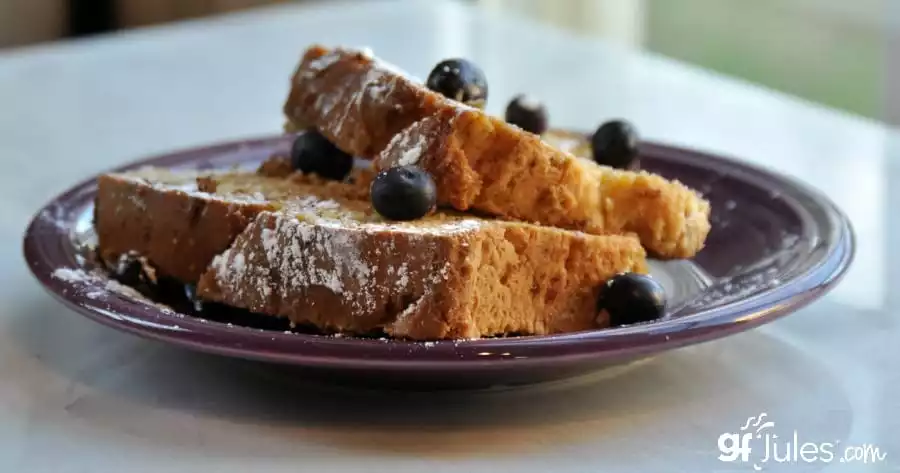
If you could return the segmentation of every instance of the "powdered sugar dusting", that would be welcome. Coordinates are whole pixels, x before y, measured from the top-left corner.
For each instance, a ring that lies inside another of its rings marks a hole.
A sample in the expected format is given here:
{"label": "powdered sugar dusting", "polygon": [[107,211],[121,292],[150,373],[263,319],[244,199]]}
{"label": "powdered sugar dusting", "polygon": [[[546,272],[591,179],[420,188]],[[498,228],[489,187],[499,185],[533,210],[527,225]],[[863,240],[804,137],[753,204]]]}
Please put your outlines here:
{"label": "powdered sugar dusting", "polygon": [[424,152],[426,143],[426,137],[419,130],[422,126],[420,121],[408,127],[393,137],[383,152],[387,156],[391,156],[396,157],[395,165],[404,166],[416,164]]}
{"label": "powdered sugar dusting", "polygon": [[261,192],[256,192],[249,194],[233,193],[225,195],[214,194],[198,191],[182,191],[191,197],[211,201],[217,201],[227,203],[263,203],[267,201],[265,197]]}
{"label": "powdered sugar dusting", "polygon": [[404,334],[409,332],[409,319],[418,309],[423,300],[430,294],[427,292],[424,294],[409,305],[402,311],[398,314],[393,323],[391,329],[398,334]]}
{"label": "powdered sugar dusting", "polygon": [[216,255],[213,259],[210,264],[210,268],[214,270],[218,274],[224,274],[229,271],[228,258],[231,250],[227,250],[220,254]]}
{"label": "powdered sugar dusting", "polygon": [[146,210],[146,204],[140,196],[134,194],[130,194],[132,195],[129,195],[129,200],[138,208],[142,210]]}
{"label": "powdered sugar dusting", "polygon": [[[361,116],[363,106],[364,98],[369,97],[373,99],[381,101],[385,100],[387,92],[380,96],[374,96],[370,93],[365,91],[373,86],[378,86],[379,91],[385,88],[378,85],[378,81],[385,76],[384,71],[373,68],[366,71],[365,75],[362,80],[362,88],[353,93],[349,99],[345,101],[344,109],[341,115],[337,120],[335,132],[339,135],[341,134],[348,117],[353,116]],[[331,110],[322,109],[327,115]]]}
{"label": "powdered sugar dusting", "polygon": [[93,276],[80,269],[64,268],[58,268],[51,274],[53,278],[72,283],[73,282],[84,282],[93,280]]}
{"label": "powdered sugar dusting", "polygon": [[[449,262],[432,273],[415,263],[418,253],[395,264],[386,264],[380,274],[388,276],[388,281],[376,276],[376,255],[369,224],[363,224],[356,228],[342,224],[330,225],[325,220],[312,223],[281,213],[262,213],[232,247],[215,260],[213,265],[218,283],[225,293],[232,292],[239,299],[241,290],[251,290],[267,296],[273,293],[281,295],[304,294],[312,287],[326,288],[346,302],[347,306],[361,314],[369,313],[387,303],[385,297],[406,296],[418,280],[429,284],[439,284],[447,279]],[[426,242],[421,242],[418,252],[434,251]],[[393,238],[378,243],[383,250],[393,245]]]}
{"label": "powdered sugar dusting", "polygon": [[[115,174],[116,178],[125,181],[163,191],[173,191],[183,193],[193,198],[226,203],[262,203],[267,201],[264,194],[260,192],[244,193],[212,193],[199,191],[196,179],[200,177],[214,177],[215,173],[206,172],[201,174],[187,172],[175,173],[157,168],[143,168],[129,173]],[[145,209],[145,202],[133,194],[128,196],[129,200],[140,209]]]}
{"label": "powdered sugar dusting", "polygon": [[408,267],[408,263],[404,261],[398,269],[397,272],[398,277],[397,282],[397,289],[401,291],[405,290],[409,282]]}
{"label": "powdered sugar dusting", "polygon": [[[388,101],[393,91],[400,81],[405,80],[421,84],[421,80],[412,76],[397,66],[375,56],[370,48],[355,49],[337,48],[304,64],[297,77],[298,87],[306,87],[302,82],[317,80],[329,68],[350,55],[369,62],[370,66],[361,77],[355,78],[354,83],[348,84],[347,93],[316,93],[313,108],[334,124],[334,133],[341,134],[345,126],[359,127],[359,120],[351,118],[362,116],[363,110],[372,104],[382,104]],[[354,128],[354,133],[366,133],[364,126],[359,129]],[[298,110],[294,115],[303,115],[302,110]],[[335,107],[341,107],[338,111]]]}
{"label": "powdered sugar dusting", "polygon": [[84,297],[91,300],[102,300],[111,295],[118,295],[142,302],[146,305],[151,306],[168,315],[183,316],[167,306],[150,300],[138,291],[113,279],[109,279],[107,275],[99,272],[87,271],[80,268],[70,268],[62,267],[54,270],[50,275],[54,278],[76,286],[75,290],[83,293]]}
{"label": "powdered sugar dusting", "polygon": [[364,226],[366,230],[374,232],[383,231],[424,235],[448,235],[473,231],[484,225],[485,221],[474,218],[462,218],[440,221],[420,221],[418,225],[401,222],[369,222],[359,225]]}
{"label": "powdered sugar dusting", "polygon": [[403,151],[398,161],[398,165],[405,166],[417,163],[423,152],[424,137],[420,134],[417,140],[407,149]]}
{"label": "powdered sugar dusting", "polygon": [[309,195],[291,201],[286,204],[285,210],[294,213],[301,219],[312,221],[317,221],[328,216],[337,219],[343,219],[350,218],[352,214],[343,209],[339,202],[331,199],[323,199],[317,196]]}
{"label": "powdered sugar dusting", "polygon": [[364,90],[369,99],[373,101],[378,100],[386,100],[387,95],[393,90],[397,78],[391,78],[390,80],[381,82],[369,82]]}
{"label": "powdered sugar dusting", "polygon": [[[297,81],[300,87],[304,86],[301,82],[316,80],[330,67],[344,59],[348,54],[369,61],[370,66],[362,77],[358,78],[358,83],[349,84],[350,94],[330,93],[320,93],[316,95],[313,107],[335,124],[334,133],[341,134],[347,123],[353,123],[355,127],[358,120],[347,120],[352,117],[361,116],[363,109],[373,103],[377,104],[386,102],[397,84],[399,77],[415,82],[421,82],[396,66],[375,56],[369,47],[359,50],[338,48],[307,62],[301,69],[297,77]],[[353,130],[359,133],[365,133],[365,129]],[[340,106],[341,110],[334,110]]]}
{"label": "powdered sugar dusting", "polygon": [[[232,269],[236,274],[240,274],[242,275],[245,270],[245,259],[243,254],[239,253],[236,254],[231,263]],[[263,241],[265,242],[265,238]]]}
{"label": "powdered sugar dusting", "polygon": [[[141,293],[133,288],[110,279],[103,285],[106,291],[138,299],[149,301]],[[163,310],[171,312],[171,309],[164,307]],[[89,293],[87,297],[91,297]]]}
{"label": "powdered sugar dusting", "polygon": [[[233,263],[229,265],[220,264],[215,266],[219,285],[237,290],[248,285],[263,294],[268,296],[273,288],[281,294],[304,292],[308,287],[319,286],[328,288],[331,292],[341,295],[352,304],[360,305],[360,299],[355,289],[362,289],[372,284],[371,269],[363,260],[360,248],[362,237],[360,233],[330,231],[327,227],[303,222],[289,216],[277,216],[273,229],[263,228],[259,231],[258,243],[252,240],[239,242],[221,256],[232,262],[241,257],[243,270],[236,270]],[[251,259],[244,259],[244,252],[251,252],[255,243],[261,247],[263,260],[258,262]],[[280,276],[279,287],[271,287],[277,282],[270,279],[270,268],[276,270]],[[247,231],[252,233],[253,227],[265,223],[266,214],[255,221]],[[347,281],[352,287],[344,286]]]}
{"label": "powdered sugar dusting", "polygon": [[311,60],[300,72],[298,79],[313,79],[324,70],[340,60],[341,59],[341,55],[334,51],[333,51]]}
{"label": "powdered sugar dusting", "polygon": [[350,230],[364,230],[368,232],[391,232],[426,235],[452,234],[474,230],[483,225],[485,221],[475,218],[442,218],[441,216],[409,222],[387,221],[365,208],[348,208],[347,202],[311,195],[291,199],[284,202],[279,214],[292,217],[296,220],[315,224],[321,227],[337,231]]}

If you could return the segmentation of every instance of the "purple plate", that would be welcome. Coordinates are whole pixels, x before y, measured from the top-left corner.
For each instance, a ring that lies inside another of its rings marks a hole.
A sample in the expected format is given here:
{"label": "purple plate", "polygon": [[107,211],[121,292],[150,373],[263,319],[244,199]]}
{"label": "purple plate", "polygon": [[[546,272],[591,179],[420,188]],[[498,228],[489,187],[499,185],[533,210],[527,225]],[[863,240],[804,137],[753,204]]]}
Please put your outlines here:
{"label": "purple plate", "polygon": [[[845,216],[821,193],[791,179],[737,161],[657,144],[642,145],[643,168],[681,181],[703,193],[712,202],[712,230],[705,249],[691,261],[651,262],[651,272],[665,285],[670,297],[670,312],[663,320],[639,325],[550,336],[517,337],[466,341],[416,342],[300,334],[257,329],[206,320],[174,311],[121,288],[101,274],[91,273],[90,259],[85,256],[94,238],[91,221],[96,187],[94,178],[79,184],[49,203],[31,222],[24,240],[24,254],[33,273],[48,291],[74,310],[105,325],[151,339],[216,354],[288,365],[331,381],[372,382],[402,387],[465,388],[527,384],[573,377],[668,350],[746,330],[792,312],[824,294],[840,278],[852,260],[854,244],[853,233]],[[148,165],[182,168],[252,167],[276,151],[284,151],[288,145],[283,136],[211,146],[148,159],[120,168],[127,169]]]}

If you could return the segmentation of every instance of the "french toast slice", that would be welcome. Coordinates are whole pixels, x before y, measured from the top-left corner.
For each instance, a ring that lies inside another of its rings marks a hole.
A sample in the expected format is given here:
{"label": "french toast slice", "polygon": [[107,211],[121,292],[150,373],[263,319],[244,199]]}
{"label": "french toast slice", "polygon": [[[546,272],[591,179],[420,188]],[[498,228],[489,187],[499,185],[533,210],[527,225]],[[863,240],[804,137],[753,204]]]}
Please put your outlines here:
{"label": "french toast slice", "polygon": [[445,109],[419,121],[400,132],[374,161],[378,169],[414,164],[429,172],[435,180],[439,203],[461,210],[474,209],[488,214],[598,234],[634,232],[652,254],[665,258],[689,258],[702,248],[710,227],[708,202],[683,184],[643,171],[629,171],[610,168],[559,150],[537,135],[526,132],[478,110],[459,110]]}
{"label": "french toast slice", "polygon": [[397,224],[355,217],[345,220],[297,218],[289,213],[264,212],[242,233],[228,250],[216,257],[198,284],[198,294],[203,298],[263,313],[288,317],[293,323],[314,325],[329,332],[365,334],[379,329],[394,337],[417,339],[458,339],[510,334],[545,334],[576,331],[607,326],[608,320],[598,319],[596,301],[603,282],[618,272],[646,272],[644,253],[636,237],[621,235],[597,236],[532,225],[465,217],[444,216],[414,224]]}
{"label": "french toast slice", "polygon": [[489,219],[445,211],[412,222],[387,222],[373,211],[367,197],[369,176],[359,169],[352,183],[323,182],[309,176],[270,177],[253,173],[171,173],[154,169],[102,176],[97,201],[96,227],[99,235],[99,251],[105,261],[114,261],[123,254],[138,253],[163,274],[196,284],[199,297],[259,313],[287,317],[296,324],[311,324],[327,332],[361,335],[381,330],[392,336],[423,340],[469,338],[511,334],[544,334],[604,327],[609,322],[597,314],[596,301],[603,282],[618,272],[647,272],[645,251],[633,235],[599,236],[518,222]]}
{"label": "french toast slice", "polygon": [[489,215],[598,234],[635,232],[649,251],[662,258],[689,258],[701,249],[709,230],[709,203],[683,184],[644,172],[620,171],[578,158],[507,122],[433,92],[370,54],[357,51],[313,46],[307,50],[293,77],[291,90],[284,107],[289,131],[316,128],[342,150],[374,161],[378,169],[399,165],[417,164],[431,174],[438,187],[438,204],[462,211],[472,210]]}
{"label": "french toast slice", "polygon": [[131,253],[137,253],[148,259],[161,274],[188,283],[195,283],[214,256],[224,251],[260,212],[277,210],[286,206],[303,205],[303,196],[316,193],[340,196],[361,201],[367,199],[372,172],[362,169],[355,170],[350,184],[325,180],[313,175],[294,173],[288,176],[283,167],[278,169],[279,160],[271,160],[264,165],[260,173],[244,172],[212,173],[208,171],[170,171],[158,168],[146,168],[130,172],[104,174],[99,177],[94,213],[94,225],[98,240],[98,256],[109,267],[116,267],[120,258]]}

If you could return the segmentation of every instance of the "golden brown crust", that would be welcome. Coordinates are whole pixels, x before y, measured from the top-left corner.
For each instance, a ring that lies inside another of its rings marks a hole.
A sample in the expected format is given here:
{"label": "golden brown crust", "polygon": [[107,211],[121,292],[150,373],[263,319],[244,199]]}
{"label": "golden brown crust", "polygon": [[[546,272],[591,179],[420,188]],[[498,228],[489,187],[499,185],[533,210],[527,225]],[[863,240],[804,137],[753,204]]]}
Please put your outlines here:
{"label": "golden brown crust", "polygon": [[315,127],[345,151],[366,158],[375,158],[378,169],[400,164],[418,164],[430,172],[438,185],[439,203],[463,211],[473,210],[491,215],[600,234],[635,232],[650,252],[665,258],[689,258],[702,248],[709,229],[709,204],[684,185],[645,173],[615,171],[554,148],[533,135],[482,112],[437,95],[368,55],[358,52],[314,46],[308,50],[294,76],[291,91],[284,109],[292,129]]}

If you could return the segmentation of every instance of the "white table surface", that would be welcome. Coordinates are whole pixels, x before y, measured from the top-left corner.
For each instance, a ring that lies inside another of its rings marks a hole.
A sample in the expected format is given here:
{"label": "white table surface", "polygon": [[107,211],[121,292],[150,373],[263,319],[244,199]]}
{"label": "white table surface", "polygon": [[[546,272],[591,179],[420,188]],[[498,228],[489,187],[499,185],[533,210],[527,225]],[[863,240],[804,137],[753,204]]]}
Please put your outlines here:
{"label": "white table surface", "polygon": [[[89,40],[0,53],[0,143],[2,207],[0,281],[0,472],[314,471],[329,465],[338,469],[393,472],[486,471],[752,471],[750,464],[719,462],[718,435],[737,431],[746,418],[766,411],[783,431],[797,430],[802,441],[841,441],[840,445],[874,444],[889,456],[877,465],[831,463],[768,465],[768,470],[892,471],[900,466],[900,319],[897,314],[899,225],[894,210],[900,203],[897,134],[882,125],[642,53],[622,50],[515,19],[486,15],[456,4],[430,0],[291,6]],[[856,262],[844,282],[822,300],[793,315],[752,332],[666,354],[640,366],[574,387],[463,395],[403,395],[313,388],[260,369],[135,338],[85,320],[55,303],[28,274],[20,252],[22,232],[34,210],[67,186],[106,168],[155,152],[278,131],[288,77],[303,48],[311,42],[368,46],[387,59],[423,77],[438,59],[460,55],[482,64],[491,82],[491,110],[498,113],[512,94],[525,90],[547,100],[554,125],[591,128],[608,117],[623,116],[635,121],[644,136],[738,156],[801,178],[826,191],[851,216],[860,242]]]}

